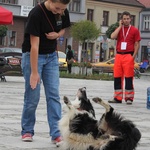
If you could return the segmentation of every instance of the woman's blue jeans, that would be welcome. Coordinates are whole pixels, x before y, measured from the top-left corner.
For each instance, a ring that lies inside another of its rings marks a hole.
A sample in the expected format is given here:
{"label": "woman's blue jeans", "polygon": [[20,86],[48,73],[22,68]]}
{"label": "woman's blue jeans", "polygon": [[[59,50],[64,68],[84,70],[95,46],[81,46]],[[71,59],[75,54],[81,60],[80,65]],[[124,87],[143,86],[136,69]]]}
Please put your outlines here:
{"label": "woman's blue jeans", "polygon": [[[60,120],[61,116],[61,107],[59,93],[59,66],[58,61],[57,52],[54,52],[50,54],[40,55],[38,57],[38,70],[40,77],[41,81],[43,81],[44,88],[46,97],[47,109],[47,116],[50,129],[50,136],[52,136],[52,140],[59,136],[60,136],[60,132],[58,128],[58,121]],[[34,127],[36,120],[36,109],[39,102],[40,96],[40,87],[41,83],[37,85],[38,86],[34,89],[31,88],[30,83],[31,66],[30,65],[30,54],[31,53],[27,52],[22,54],[22,67],[23,73],[25,80],[25,84],[24,103],[21,123],[22,127],[22,131],[21,134],[23,135],[26,133],[30,133],[34,136]]]}

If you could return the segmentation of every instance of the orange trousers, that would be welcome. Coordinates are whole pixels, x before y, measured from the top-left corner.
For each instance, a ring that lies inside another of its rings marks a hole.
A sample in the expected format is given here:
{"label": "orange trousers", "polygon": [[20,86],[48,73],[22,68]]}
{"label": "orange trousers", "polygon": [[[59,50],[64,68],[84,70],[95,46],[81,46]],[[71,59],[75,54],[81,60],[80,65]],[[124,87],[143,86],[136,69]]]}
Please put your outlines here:
{"label": "orange trousers", "polygon": [[125,80],[125,84],[124,97],[125,101],[129,99],[133,101],[134,97],[134,88],[133,84],[134,70],[134,59],[131,54],[116,54],[115,58],[114,71],[114,98],[115,98],[120,101],[122,101],[123,97],[123,93],[124,83]]}

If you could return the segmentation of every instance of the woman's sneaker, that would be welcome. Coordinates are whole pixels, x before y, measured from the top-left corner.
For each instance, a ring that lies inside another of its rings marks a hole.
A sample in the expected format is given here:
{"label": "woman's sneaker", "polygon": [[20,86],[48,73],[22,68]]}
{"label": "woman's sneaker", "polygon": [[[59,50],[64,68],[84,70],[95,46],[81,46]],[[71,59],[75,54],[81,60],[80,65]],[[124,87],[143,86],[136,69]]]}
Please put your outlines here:
{"label": "woman's sneaker", "polygon": [[61,142],[62,142],[62,137],[60,136],[58,137],[53,140],[52,141],[53,144],[56,144],[57,147],[59,147]]}
{"label": "woman's sneaker", "polygon": [[27,142],[32,142],[33,141],[32,134],[28,133],[24,133],[26,134],[22,135],[22,141]]}

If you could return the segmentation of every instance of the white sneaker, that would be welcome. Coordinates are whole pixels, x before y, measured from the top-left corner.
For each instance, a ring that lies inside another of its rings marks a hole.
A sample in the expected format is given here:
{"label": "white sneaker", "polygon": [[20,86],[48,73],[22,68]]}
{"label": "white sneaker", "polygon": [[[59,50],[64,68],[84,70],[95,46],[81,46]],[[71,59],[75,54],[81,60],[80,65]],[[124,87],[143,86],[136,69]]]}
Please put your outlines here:
{"label": "white sneaker", "polygon": [[126,104],[128,105],[132,105],[133,100],[132,102],[132,100],[126,100]]}

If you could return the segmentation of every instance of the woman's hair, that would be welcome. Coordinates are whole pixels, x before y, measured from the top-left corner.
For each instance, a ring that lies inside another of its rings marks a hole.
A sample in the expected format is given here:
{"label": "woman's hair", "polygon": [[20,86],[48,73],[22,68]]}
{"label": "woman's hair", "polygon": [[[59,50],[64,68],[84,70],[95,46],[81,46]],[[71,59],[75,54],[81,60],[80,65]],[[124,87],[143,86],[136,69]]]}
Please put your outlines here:
{"label": "woman's hair", "polygon": [[121,19],[122,19],[124,15],[129,16],[131,19],[131,14],[129,12],[125,11],[121,14]]}
{"label": "woman's hair", "polygon": [[68,45],[67,47],[70,51],[71,49],[71,45]]}
{"label": "woman's hair", "polygon": [[69,4],[71,0],[50,0],[55,3],[55,2],[59,2],[63,4]]}

